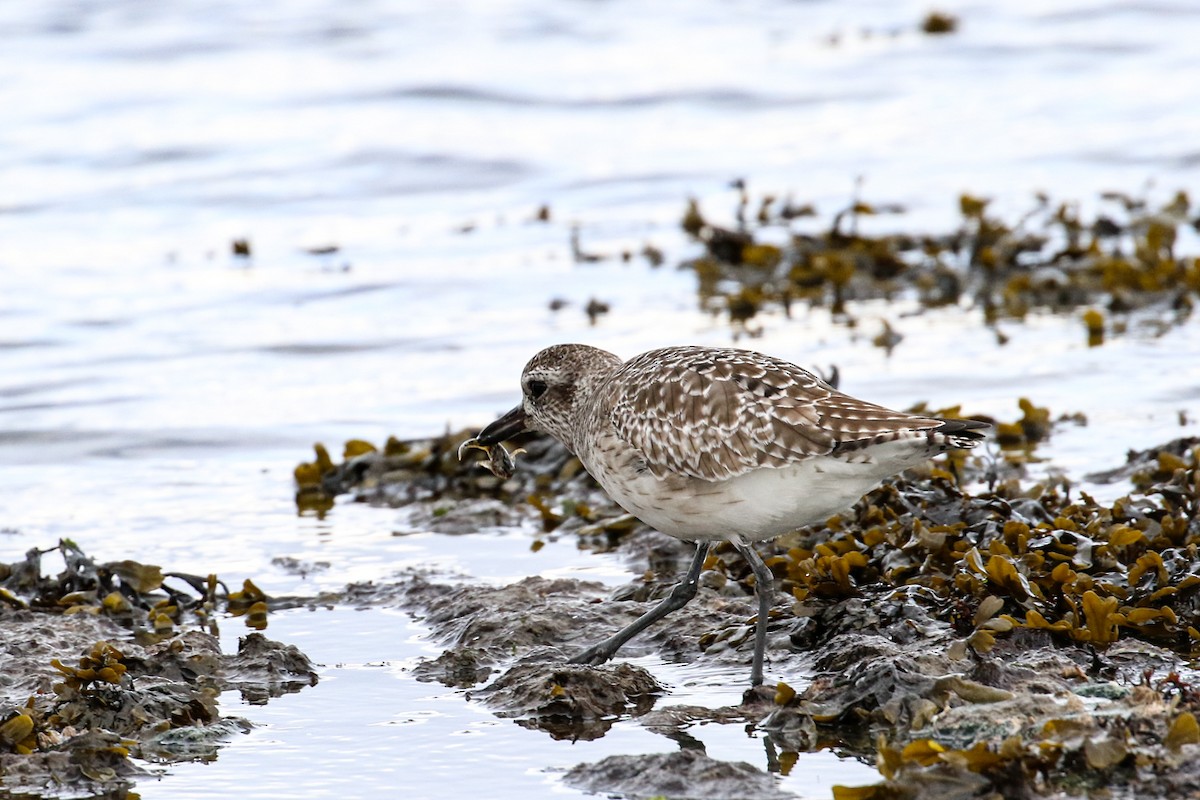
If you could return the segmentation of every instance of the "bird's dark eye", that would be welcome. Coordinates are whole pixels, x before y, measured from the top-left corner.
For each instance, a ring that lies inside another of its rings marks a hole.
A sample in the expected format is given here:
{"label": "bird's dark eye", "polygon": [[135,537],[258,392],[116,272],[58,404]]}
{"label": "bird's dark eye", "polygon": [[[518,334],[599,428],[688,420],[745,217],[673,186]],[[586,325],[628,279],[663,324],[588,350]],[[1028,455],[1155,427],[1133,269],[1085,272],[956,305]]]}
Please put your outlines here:
{"label": "bird's dark eye", "polygon": [[532,399],[537,399],[547,391],[548,385],[543,380],[530,380],[528,384],[528,391]]}

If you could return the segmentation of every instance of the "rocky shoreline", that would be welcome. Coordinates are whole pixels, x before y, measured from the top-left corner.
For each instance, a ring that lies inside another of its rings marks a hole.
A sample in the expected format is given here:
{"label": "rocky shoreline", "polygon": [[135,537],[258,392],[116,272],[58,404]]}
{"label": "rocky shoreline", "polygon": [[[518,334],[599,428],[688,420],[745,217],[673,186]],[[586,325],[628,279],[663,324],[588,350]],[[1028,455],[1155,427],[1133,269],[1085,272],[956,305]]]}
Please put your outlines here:
{"label": "rocky shoreline", "polygon": [[[670,589],[686,562],[688,546],[647,529],[611,503],[562,447],[547,439],[526,440],[516,476],[504,480],[457,462],[457,448],[470,431],[358,453],[322,474],[316,492],[349,493],[362,502],[410,509],[413,524],[451,534],[520,523],[579,538],[581,548],[622,552],[644,576],[608,594],[596,583],[533,577],[505,587],[435,583],[418,574],[350,590],[356,601],[401,605],[419,616],[446,651],[417,668],[421,678],[464,689],[501,715],[561,739],[596,738],[619,719],[633,717],[674,739],[702,721],[755,724],[780,752],[780,770],[799,753],[825,747],[879,766],[885,780],[875,786],[836,789],[836,798],[1075,797],[1103,788],[1109,797],[1180,796],[1200,790],[1194,756],[1200,753],[1200,698],[1190,660],[1200,641],[1200,566],[1194,552],[1200,537],[1200,440],[1179,440],[1131,454],[1129,463],[1095,479],[1132,481],[1133,492],[1106,506],[1064,481],[1035,483],[1023,473],[1030,442],[1049,434],[1054,422],[1027,403],[1023,420],[996,426],[1014,441],[1012,453],[956,454],[891,481],[827,524],[761,546],[780,588],[772,615],[767,674],[780,680],[747,693],[739,706],[711,709],[669,706],[669,692],[644,669],[617,661],[598,670],[565,664],[569,654],[627,623]],[[697,601],[631,643],[625,656],[653,653],[668,661],[748,665],[754,609],[752,575],[733,548],[718,547],[705,568]],[[566,782],[591,791],[671,796],[671,787],[698,768],[693,757],[675,773],[649,764],[660,756],[631,755],[573,769]],[[762,771],[744,764],[734,769],[702,770],[725,788],[688,796],[751,796]],[[741,794],[723,794],[733,774],[747,781]]]}

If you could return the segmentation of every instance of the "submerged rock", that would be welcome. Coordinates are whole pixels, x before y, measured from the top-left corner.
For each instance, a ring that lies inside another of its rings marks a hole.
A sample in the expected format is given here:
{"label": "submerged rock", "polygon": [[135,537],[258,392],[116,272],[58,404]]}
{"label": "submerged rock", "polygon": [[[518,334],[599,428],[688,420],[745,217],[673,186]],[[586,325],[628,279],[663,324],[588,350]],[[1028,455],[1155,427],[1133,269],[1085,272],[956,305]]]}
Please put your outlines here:
{"label": "submerged rock", "polygon": [[666,798],[673,800],[782,800],[796,796],[779,788],[774,777],[744,762],[729,762],[713,759],[696,750],[687,749],[676,752],[639,755],[621,755],[611,756],[594,763],[577,765],[565,774],[563,780],[570,787],[596,794],[619,794],[627,798]]}
{"label": "submerged rock", "polygon": [[452,688],[470,688],[484,681],[493,672],[492,659],[485,652],[468,647],[445,650],[441,655],[432,660],[424,659],[413,669],[413,676],[420,681],[434,681]]}
{"label": "submerged rock", "polygon": [[626,663],[608,664],[594,667],[560,663],[524,663],[512,667],[485,688],[472,694],[505,717],[520,717],[523,725],[540,729],[559,739],[588,740],[599,738],[620,718],[639,715],[648,711],[664,690],[644,668]]}
{"label": "submerged rock", "polygon": [[313,664],[295,645],[285,645],[271,640],[259,633],[252,633],[240,639],[237,654],[223,657],[221,683],[223,689],[238,689],[246,702],[257,705],[265,704],[267,700],[317,684],[318,677]]}

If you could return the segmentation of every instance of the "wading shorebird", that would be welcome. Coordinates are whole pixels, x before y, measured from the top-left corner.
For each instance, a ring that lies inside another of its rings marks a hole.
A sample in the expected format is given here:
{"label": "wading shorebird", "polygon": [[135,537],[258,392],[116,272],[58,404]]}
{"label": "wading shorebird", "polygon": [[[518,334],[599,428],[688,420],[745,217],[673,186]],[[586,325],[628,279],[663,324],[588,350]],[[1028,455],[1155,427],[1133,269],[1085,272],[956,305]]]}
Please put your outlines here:
{"label": "wading shorebird", "polygon": [[933,418],[896,411],[844,394],[803,368],[773,357],[741,349],[681,346],[653,350],[626,361],[607,351],[581,344],[561,344],[541,350],[527,363],[521,376],[522,402],[464,445],[488,450],[494,465],[510,470],[512,464],[500,443],[525,430],[542,431],[561,441],[620,506],[658,531],[698,545],[684,580],[662,601],[629,626],[571,659],[571,663],[600,664],[610,659],[628,640],[691,600],[711,545],[726,540],[749,562],[757,581],[758,609],[751,676],[753,687],[762,683],[768,616],[773,597],[773,576],[751,544],[821,521],[848,507],[887,478],[948,449],[974,447],[987,423]]}

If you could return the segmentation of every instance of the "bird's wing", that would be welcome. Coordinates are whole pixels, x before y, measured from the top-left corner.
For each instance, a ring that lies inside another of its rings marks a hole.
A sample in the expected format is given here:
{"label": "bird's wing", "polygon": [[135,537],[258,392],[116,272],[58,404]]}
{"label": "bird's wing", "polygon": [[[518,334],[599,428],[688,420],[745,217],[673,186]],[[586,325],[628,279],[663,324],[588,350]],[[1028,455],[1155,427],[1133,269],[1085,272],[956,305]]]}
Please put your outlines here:
{"label": "bird's wing", "polygon": [[619,437],[639,452],[651,473],[661,478],[674,473],[710,481],[723,480],[763,467],[781,467],[894,432],[926,430],[938,427],[942,421],[897,412],[845,395],[797,365],[749,351],[675,346],[646,353],[623,364],[608,385],[607,411]]}

